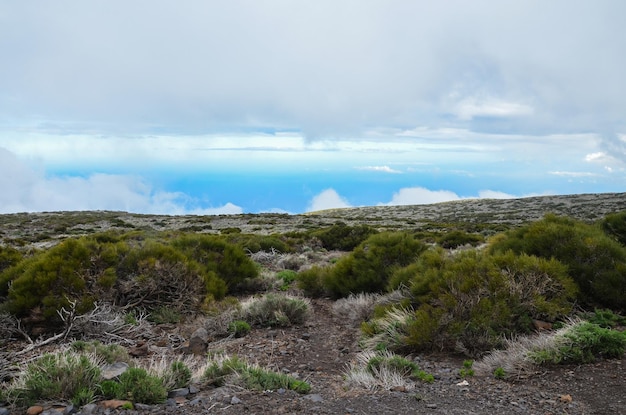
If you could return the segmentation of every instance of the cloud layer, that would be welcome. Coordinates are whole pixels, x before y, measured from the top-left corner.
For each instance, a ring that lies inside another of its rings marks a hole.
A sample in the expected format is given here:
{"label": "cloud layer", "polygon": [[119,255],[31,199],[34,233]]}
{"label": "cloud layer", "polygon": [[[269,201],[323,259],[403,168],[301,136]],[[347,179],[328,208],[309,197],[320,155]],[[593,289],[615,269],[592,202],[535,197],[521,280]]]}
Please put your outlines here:
{"label": "cloud layer", "polygon": [[178,192],[167,192],[154,189],[141,177],[126,175],[100,174],[92,174],[87,177],[69,176],[46,177],[42,169],[33,167],[18,159],[15,155],[0,147],[0,213],[48,211],[104,210],[162,214],[234,214],[243,213],[241,208],[231,203],[215,208],[195,208],[190,197]]}

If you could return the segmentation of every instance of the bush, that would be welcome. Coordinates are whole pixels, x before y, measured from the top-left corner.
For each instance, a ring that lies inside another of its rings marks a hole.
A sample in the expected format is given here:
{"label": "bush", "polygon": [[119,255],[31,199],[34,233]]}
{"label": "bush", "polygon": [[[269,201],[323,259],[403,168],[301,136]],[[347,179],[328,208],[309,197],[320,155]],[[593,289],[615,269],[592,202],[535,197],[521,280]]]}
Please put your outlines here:
{"label": "bush", "polygon": [[626,246],[626,211],[622,211],[622,212],[610,214],[605,217],[600,223],[601,227],[606,234],[618,241],[621,245]]}
{"label": "bush", "polygon": [[381,292],[387,288],[389,279],[395,269],[408,265],[416,259],[426,248],[424,244],[405,233],[379,233],[371,236],[357,247],[350,255],[340,258],[331,271],[323,280],[324,285],[334,297],[338,298],[362,292]]}
{"label": "bush", "polygon": [[23,375],[23,389],[13,390],[18,404],[29,405],[37,401],[48,400],[68,400],[80,404],[86,404],[85,400],[93,399],[93,393],[96,389],[101,373],[97,362],[92,356],[68,352],[63,353],[45,354],[28,365]]}
{"label": "bush", "polygon": [[582,321],[568,326],[555,337],[551,347],[531,351],[528,356],[532,361],[538,364],[581,363],[589,363],[594,361],[598,358],[620,358],[626,350],[626,333],[604,328],[592,323]]}
{"label": "bush", "polygon": [[401,313],[393,309],[384,316],[365,325],[364,330],[368,345],[382,343],[392,350],[407,348],[412,349],[454,349],[472,355],[501,346],[502,336],[532,331],[532,319],[554,321],[568,315],[572,309],[576,291],[575,285],[567,275],[565,267],[557,261],[543,259],[526,255],[517,256],[510,252],[495,256],[475,251],[467,251],[451,256],[439,248],[426,253],[414,264],[408,267],[414,274],[408,279],[415,307],[414,311],[405,310]]}
{"label": "bush", "polygon": [[275,294],[268,294],[259,298],[253,298],[247,302],[243,303],[241,312],[243,319],[253,325],[264,327],[286,327],[286,326],[303,324],[306,320],[309,314],[309,304],[306,300],[285,295]]}
{"label": "bush", "polygon": [[[212,273],[220,279],[224,281],[227,287],[230,292],[237,291],[241,283],[248,279],[253,279],[258,277],[258,269],[256,265],[246,254],[242,248],[227,242],[218,236],[212,235],[186,235],[172,241],[172,245],[176,248],[180,250],[206,268],[207,273]],[[216,298],[222,298],[225,294],[225,289],[221,296],[216,296]]]}
{"label": "bush", "polygon": [[235,336],[237,338],[243,337],[249,333],[252,327],[245,321],[240,320],[236,320],[229,323],[228,328],[228,332]]}
{"label": "bush", "polygon": [[87,287],[89,276],[93,274],[91,267],[91,257],[90,252],[84,241],[69,239],[45,252],[30,258],[12,269],[7,270],[13,281],[8,293],[7,310],[18,316],[24,316],[36,307],[40,307],[44,317],[50,320],[58,320],[57,311],[64,307],[69,308],[71,300],[76,302],[78,312],[86,312],[92,305],[94,300],[89,294]]}
{"label": "bush", "polygon": [[460,246],[468,245],[475,246],[482,242],[484,239],[481,235],[471,234],[457,230],[453,231],[447,232],[442,236],[437,239],[437,243],[444,249],[452,249],[456,248]]}
{"label": "bush", "polygon": [[350,383],[370,389],[380,388],[388,390],[400,387],[404,389],[412,389],[414,386],[411,381],[418,380],[425,382],[432,383],[434,379],[433,375],[427,373],[420,369],[417,364],[401,356],[385,351],[371,352],[360,353],[357,357],[357,361],[349,366],[346,375],[346,379]]}
{"label": "bush", "polygon": [[322,246],[328,250],[350,251],[367,239],[371,235],[378,233],[377,230],[367,225],[349,226],[342,222],[339,222],[329,228],[318,230],[311,232],[311,236],[318,238],[322,242]]}
{"label": "bush", "polygon": [[250,365],[237,357],[230,357],[222,356],[214,360],[207,367],[203,375],[203,379],[208,383],[215,386],[222,386],[227,379],[247,389],[262,391],[267,390],[286,389],[293,390],[299,393],[305,394],[309,392],[311,387],[307,382],[297,380],[290,376],[285,374],[268,371],[255,365]]}
{"label": "bush", "polygon": [[118,399],[127,399],[136,403],[153,404],[158,404],[164,402],[167,397],[167,392],[161,379],[157,377],[149,375],[145,369],[139,368],[128,368],[119,378],[120,388],[119,390],[121,395],[115,397]]}
{"label": "bush", "polygon": [[285,270],[278,272],[276,275],[277,278],[282,281],[282,283],[280,287],[281,290],[287,290],[293,281],[295,281],[297,277],[297,272],[296,272],[292,270]]}
{"label": "bush", "polygon": [[324,267],[314,266],[310,268],[302,271],[297,274],[297,284],[298,288],[302,289],[305,295],[315,298],[321,297],[327,294],[327,292],[323,282],[331,272],[329,267]]}
{"label": "bush", "polygon": [[626,310],[626,252],[625,248],[605,234],[598,228],[569,218],[546,215],[545,219],[509,232],[494,240],[490,248],[491,252],[505,252],[512,249],[515,253],[523,253],[549,259],[553,258],[567,265],[569,274],[579,287],[579,298],[585,305],[604,307],[617,310]]}
{"label": "bush", "polygon": [[98,359],[110,364],[118,362],[123,362],[130,363],[131,360],[129,355],[127,349],[120,345],[116,344],[104,344],[98,341],[85,342],[80,340],[72,343],[70,348],[74,351],[80,353],[87,353],[95,355]]}
{"label": "bush", "polygon": [[180,361],[174,361],[170,366],[165,372],[162,376],[163,380],[163,384],[170,389],[174,389],[187,387],[190,383],[192,378],[192,374],[190,369],[184,362]]}

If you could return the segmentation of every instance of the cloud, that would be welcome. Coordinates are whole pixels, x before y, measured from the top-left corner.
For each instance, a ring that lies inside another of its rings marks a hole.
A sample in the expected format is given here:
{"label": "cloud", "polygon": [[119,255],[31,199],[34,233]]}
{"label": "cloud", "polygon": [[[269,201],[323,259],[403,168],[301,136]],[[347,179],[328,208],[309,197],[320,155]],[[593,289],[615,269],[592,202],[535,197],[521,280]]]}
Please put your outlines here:
{"label": "cloud", "polygon": [[344,208],[351,207],[351,205],[333,189],[328,188],[317,195],[313,197],[309,204],[307,208],[307,212],[311,212],[329,209]]}
{"label": "cloud", "polygon": [[140,213],[167,214],[227,214],[242,213],[242,208],[230,203],[214,208],[188,208],[194,201],[184,193],[163,191],[155,189],[139,176],[94,173],[86,177],[74,176],[46,176],[43,170],[29,165],[7,150],[0,148],[0,213],[52,211],[103,210],[124,211]]}
{"label": "cloud", "polygon": [[459,200],[460,198],[456,193],[444,190],[433,191],[422,187],[413,187],[409,188],[403,188],[394,194],[390,202],[389,202],[384,205],[403,205],[426,204],[430,204],[455,200]]}
{"label": "cloud", "polygon": [[514,195],[499,191],[487,190],[480,190],[479,193],[478,197],[480,198],[493,199],[513,199],[519,197]]}
{"label": "cloud", "polygon": [[504,118],[528,116],[533,114],[533,108],[524,104],[512,102],[507,102],[502,100],[496,99],[479,100],[474,98],[466,98],[457,104],[455,111],[458,118],[462,120],[471,120],[477,117],[483,117]]}
{"label": "cloud", "polygon": [[567,177],[593,177],[598,175],[596,173],[588,172],[584,172],[564,171],[550,171],[549,174],[558,176]]}
{"label": "cloud", "polygon": [[392,2],[319,0],[305,5],[279,0],[211,2],[190,0],[181,5],[170,2],[141,0],[134,2],[112,0],[87,5],[80,1],[62,0],[63,7],[47,2],[5,2],[0,13],[0,53],[4,60],[0,72],[0,121],[85,132],[207,132],[256,129],[301,130],[309,137],[334,138],[360,132],[372,126],[469,125],[478,117],[522,118],[512,125],[523,131],[556,131],[567,125],[578,131],[593,131],[608,125],[623,132],[626,90],[621,68],[626,67],[626,47],[621,16],[626,15],[626,3],[610,1],[593,2],[560,0],[493,4],[492,0],[456,1],[434,4],[428,1],[402,0]]}
{"label": "cloud", "polygon": [[358,167],[356,168],[357,170],[370,171],[388,173],[397,174],[401,174],[402,172],[398,170],[390,168],[389,166],[366,166],[362,167]]}

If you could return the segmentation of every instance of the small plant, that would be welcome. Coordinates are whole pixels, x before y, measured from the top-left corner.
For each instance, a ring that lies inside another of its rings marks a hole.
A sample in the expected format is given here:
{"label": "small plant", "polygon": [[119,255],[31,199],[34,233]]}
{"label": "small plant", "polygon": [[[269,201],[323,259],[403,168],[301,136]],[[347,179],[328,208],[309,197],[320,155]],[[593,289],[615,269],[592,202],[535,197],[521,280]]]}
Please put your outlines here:
{"label": "small plant", "polygon": [[122,387],[120,383],[116,381],[112,380],[103,380],[99,386],[99,393],[106,399],[113,399],[123,397]]}
{"label": "small plant", "polygon": [[130,402],[126,402],[121,405],[121,409],[128,410],[133,410],[134,408],[133,404]]}
{"label": "small plant", "polygon": [[626,317],[617,314],[610,310],[606,309],[597,309],[592,313],[587,313],[582,317],[591,323],[596,324],[601,327],[606,328],[614,328],[618,326],[622,326],[626,325]]}
{"label": "small plant", "polygon": [[178,324],[181,320],[181,315],[175,310],[169,307],[165,306],[161,306],[152,311],[148,316],[148,320],[156,324]]}
{"label": "small plant", "polygon": [[139,368],[130,368],[119,377],[121,396],[116,397],[119,399],[127,399],[136,403],[153,404],[163,403],[167,397],[167,392],[161,379],[155,376],[149,375],[145,369]]}
{"label": "small plant", "polygon": [[385,351],[381,352],[364,352],[357,356],[357,362],[350,365],[346,378],[348,382],[371,389],[376,388],[391,389],[395,387],[402,387],[408,389],[412,389],[414,385],[412,381],[418,380],[423,382],[432,383],[434,379],[433,375],[427,373],[422,370],[413,362],[401,356],[388,352]]}
{"label": "small plant", "polygon": [[115,344],[111,344],[105,345],[98,341],[87,342],[78,340],[71,344],[71,349],[77,352],[81,352],[92,353],[100,359],[109,364],[120,362],[130,362],[130,357],[127,350],[122,346]]}
{"label": "small plant", "polygon": [[18,390],[14,391],[17,403],[28,405],[39,400],[68,400],[79,403],[87,403],[93,400],[93,393],[100,378],[100,371],[97,358],[92,355],[79,354],[70,352],[46,354],[31,363],[27,366],[22,379],[23,387]]}
{"label": "small plant", "polygon": [[529,358],[537,364],[584,363],[594,362],[597,358],[620,358],[626,350],[626,333],[604,328],[592,323],[581,321],[565,327],[558,332],[551,346],[529,352]]}
{"label": "small plant", "polygon": [[236,320],[229,323],[228,328],[228,332],[232,334],[237,338],[243,337],[249,333],[252,327],[245,321],[241,320]]}
{"label": "small plant", "polygon": [[168,386],[171,385],[171,388],[174,389],[187,387],[190,383],[192,378],[192,374],[190,369],[184,362],[180,361],[176,361],[171,364],[169,368],[163,375],[163,383]]}
{"label": "small plant", "polygon": [[294,378],[288,375],[280,373],[272,372],[255,365],[250,365],[237,357],[215,356],[212,362],[205,370],[203,376],[204,380],[213,385],[220,386],[224,384],[227,378],[234,383],[250,390],[271,390],[283,388],[295,391],[299,393],[305,394],[309,392],[311,387],[308,383]]}
{"label": "small plant", "polygon": [[309,316],[309,302],[304,299],[284,295],[268,294],[259,298],[254,298],[242,304],[242,318],[253,325],[265,327],[286,327],[286,326],[303,324]]}
{"label": "small plant", "polygon": [[473,367],[473,360],[465,360],[463,363],[463,368],[460,369],[459,374],[461,378],[472,377],[475,373]]}
{"label": "small plant", "polygon": [[292,283],[296,280],[297,276],[297,272],[296,272],[292,270],[285,270],[278,272],[276,275],[277,278],[283,282],[279,288],[280,290],[284,291],[288,290]]}
{"label": "small plant", "polygon": [[505,369],[501,367],[497,367],[494,371],[493,374],[496,379],[503,379],[506,377],[506,373]]}

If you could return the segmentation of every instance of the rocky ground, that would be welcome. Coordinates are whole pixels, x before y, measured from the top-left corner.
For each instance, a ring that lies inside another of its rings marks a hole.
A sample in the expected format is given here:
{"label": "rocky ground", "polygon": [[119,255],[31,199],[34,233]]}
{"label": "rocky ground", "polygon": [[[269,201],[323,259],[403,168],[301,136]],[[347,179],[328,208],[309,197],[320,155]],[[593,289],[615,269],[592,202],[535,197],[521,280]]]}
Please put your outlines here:
{"label": "rocky ground", "polygon": [[[408,356],[424,370],[435,377],[434,383],[417,383],[412,387],[401,387],[391,390],[362,388],[347,384],[345,378],[347,365],[355,360],[360,351],[358,323],[337,316],[329,299],[312,300],[313,316],[303,325],[281,329],[271,328],[254,329],[244,338],[223,340],[209,344],[209,351],[228,353],[307,381],[313,388],[306,396],[285,390],[247,391],[233,385],[216,388],[198,384],[170,399],[163,405],[138,405],[132,410],[107,407],[101,401],[77,409],[62,403],[43,402],[40,408],[29,408],[30,413],[131,414],[390,414],[418,413],[433,414],[598,414],[626,414],[626,358],[575,366],[559,366],[544,368],[538,373],[518,379],[498,380],[489,374],[460,378],[459,371],[463,366],[464,356],[434,353]],[[217,233],[223,229],[238,227],[244,232],[269,233],[304,229],[332,224],[339,220],[350,224],[365,223],[387,229],[426,228],[436,222],[504,223],[510,225],[537,219],[547,212],[561,213],[584,220],[594,220],[608,213],[626,209],[626,194],[604,194],[521,199],[506,201],[472,201],[424,206],[351,209],[325,212],[312,215],[245,215],[204,218],[192,217],[145,216],[111,212],[92,212],[0,215],[0,235],[5,241],[45,246],[65,237],[116,228],[165,230],[172,229]],[[147,345],[149,350],[181,335],[180,327],[163,326],[161,338],[150,337]],[[23,412],[0,407],[0,415]],[[11,344],[11,350],[17,350],[27,345]],[[171,353],[180,353],[180,348],[172,347]]]}
{"label": "rocky ground", "polygon": [[[392,390],[366,389],[347,384],[345,378],[347,364],[355,359],[360,350],[358,344],[358,326],[333,314],[331,300],[322,299],[311,302],[315,313],[304,325],[280,329],[270,328],[254,329],[243,338],[218,341],[209,345],[209,351],[237,355],[267,368],[289,374],[309,382],[313,388],[309,394],[303,395],[284,390],[250,391],[231,385],[216,388],[198,384],[188,390],[181,391],[162,405],[136,405],[134,410],[114,409],[115,403],[99,402],[80,408],[73,408],[63,404],[41,403],[44,414],[72,413],[98,415],[111,414],[242,414],[394,414],[417,413],[450,415],[455,414],[550,414],[591,415],[626,414],[626,359],[601,361],[593,364],[544,368],[540,373],[514,380],[499,380],[490,375],[478,375],[461,378],[459,372],[466,357],[439,353],[408,356],[436,378],[433,383],[418,382],[412,387],[399,387]],[[155,338],[149,341],[149,349],[160,341]]]}

